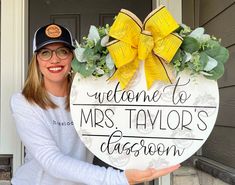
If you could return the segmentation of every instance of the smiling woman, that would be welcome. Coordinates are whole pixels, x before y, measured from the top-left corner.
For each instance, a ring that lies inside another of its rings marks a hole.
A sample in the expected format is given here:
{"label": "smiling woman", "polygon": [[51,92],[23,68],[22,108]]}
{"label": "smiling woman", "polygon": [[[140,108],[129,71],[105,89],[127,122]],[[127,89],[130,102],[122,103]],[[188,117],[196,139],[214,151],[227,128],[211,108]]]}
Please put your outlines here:
{"label": "smiling woman", "polygon": [[77,185],[91,184],[102,185],[121,185],[133,184],[153,179],[177,169],[179,165],[161,170],[152,169],[140,170],[128,170],[121,172],[110,167],[108,169],[88,163],[91,162],[87,157],[91,155],[78,136],[71,118],[69,106],[70,88],[72,79],[70,73],[73,56],[73,48],[72,37],[69,30],[57,24],[49,24],[38,29],[35,34],[34,39],[34,54],[31,62],[29,66],[28,76],[22,92],[13,95],[11,99],[11,107],[13,116],[15,119],[17,131],[26,149],[25,164],[18,169],[12,180],[13,185],[43,184],[52,185],[56,184]]}
{"label": "smiling woman", "polygon": [[[44,77],[44,85],[47,90],[53,94],[59,96],[63,96],[67,95],[68,77],[71,67],[71,63],[73,56],[71,49],[64,47],[67,46],[62,43],[51,43],[53,44],[49,44],[41,49],[37,52],[37,59],[40,71]],[[60,88],[67,90],[64,92],[60,92],[63,94],[59,94],[60,91],[59,91],[55,88],[60,86]],[[65,87],[67,88],[62,88]]]}
{"label": "smiling woman", "polygon": [[[29,102],[38,104],[42,108],[56,108],[57,106],[50,98],[47,92],[57,96],[62,97],[67,96],[66,101],[66,109],[69,110],[69,99],[68,95],[71,84],[72,79],[70,78],[69,73],[71,69],[71,62],[73,58],[73,54],[72,50],[74,49],[73,44],[72,37],[70,31],[65,28],[55,24],[51,24],[40,28],[36,32],[34,36],[33,46],[34,54],[31,62],[29,66],[29,71],[22,94],[24,95]],[[47,30],[50,30],[53,29],[53,32]]]}

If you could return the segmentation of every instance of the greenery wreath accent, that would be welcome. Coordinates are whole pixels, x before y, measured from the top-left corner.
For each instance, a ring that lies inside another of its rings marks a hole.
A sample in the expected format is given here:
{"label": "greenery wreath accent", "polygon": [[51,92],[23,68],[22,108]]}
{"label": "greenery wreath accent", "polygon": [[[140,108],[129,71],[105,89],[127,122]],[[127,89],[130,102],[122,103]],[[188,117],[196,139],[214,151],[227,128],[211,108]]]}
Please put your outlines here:
{"label": "greenery wreath accent", "polygon": [[[204,75],[207,79],[218,80],[224,73],[224,65],[229,57],[229,53],[227,49],[221,45],[221,40],[213,36],[203,33],[205,32],[204,28],[200,27],[193,30],[189,27],[183,24],[173,33],[178,34],[183,40],[182,44],[174,56],[172,60],[168,65],[171,65],[177,74],[178,73],[186,69],[190,70],[192,74],[200,74]],[[108,75],[110,76],[114,73],[116,69],[113,61],[107,49],[106,45],[109,41],[109,26],[108,24],[104,27],[100,27],[90,26],[88,37],[84,37],[80,44],[75,40],[75,56],[72,62],[72,68],[74,72],[78,72],[84,77],[92,76],[96,77],[100,77],[104,75]]]}
{"label": "greenery wreath accent", "polygon": [[112,74],[115,70],[114,62],[113,61],[106,47],[107,42],[109,41],[109,37],[108,33],[109,29],[109,25],[108,24],[104,27],[100,27],[98,28],[92,25],[90,28],[89,33],[87,37],[83,37],[83,40],[80,45],[76,40],[75,43],[75,56],[73,61],[72,62],[72,68],[74,72],[78,72],[79,73],[84,77],[92,76],[99,77],[100,77],[106,74]]}
{"label": "greenery wreath accent", "polygon": [[229,54],[228,50],[221,45],[221,41],[215,37],[204,33],[205,32],[204,28],[200,27],[196,28],[195,30],[191,30],[187,25],[182,24],[176,32],[183,38],[183,42],[179,49],[175,55],[171,63],[176,71],[177,72],[183,71],[187,68],[191,70],[192,74],[196,74],[200,73],[204,75],[205,77],[210,79],[217,80],[224,74],[224,65],[229,58]]}

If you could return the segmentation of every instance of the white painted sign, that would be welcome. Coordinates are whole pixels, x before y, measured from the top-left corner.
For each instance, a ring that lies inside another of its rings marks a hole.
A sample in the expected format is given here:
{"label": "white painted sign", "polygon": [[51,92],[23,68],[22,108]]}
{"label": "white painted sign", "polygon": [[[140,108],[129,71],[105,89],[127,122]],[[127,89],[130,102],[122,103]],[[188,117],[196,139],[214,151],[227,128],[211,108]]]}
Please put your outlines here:
{"label": "white painted sign", "polygon": [[208,80],[202,76],[191,76],[185,72],[179,75],[173,84],[165,84],[157,82],[147,91],[146,86],[144,72],[142,70],[134,81],[130,89],[122,90],[117,81],[109,82],[106,77],[94,78],[96,77],[83,78],[78,74],[76,74],[71,91],[71,112],[75,127],[81,139],[90,151],[100,159],[109,164],[120,169],[134,168],[143,169],[150,167],[163,168],[177,164],[182,162],[194,154],[204,143],[213,129],[217,116],[219,104],[219,96],[217,82],[212,80]]}

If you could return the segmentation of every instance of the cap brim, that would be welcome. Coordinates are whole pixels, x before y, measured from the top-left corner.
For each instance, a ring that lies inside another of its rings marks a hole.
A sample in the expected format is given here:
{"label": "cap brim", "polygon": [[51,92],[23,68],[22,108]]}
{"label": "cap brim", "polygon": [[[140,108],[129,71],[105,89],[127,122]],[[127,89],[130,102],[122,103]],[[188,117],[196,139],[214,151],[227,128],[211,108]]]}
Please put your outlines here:
{"label": "cap brim", "polygon": [[65,45],[73,50],[76,48],[69,43],[65,41],[61,40],[51,40],[46,42],[45,42],[39,45],[34,52],[36,52],[41,49],[45,46],[49,44],[56,43],[61,43],[65,44]]}

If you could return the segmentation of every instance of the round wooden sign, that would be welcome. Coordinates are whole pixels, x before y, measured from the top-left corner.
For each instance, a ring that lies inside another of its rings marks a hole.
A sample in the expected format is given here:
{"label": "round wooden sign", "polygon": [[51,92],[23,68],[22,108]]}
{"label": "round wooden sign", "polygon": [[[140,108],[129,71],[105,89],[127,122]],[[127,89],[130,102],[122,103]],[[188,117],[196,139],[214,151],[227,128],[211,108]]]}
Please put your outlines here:
{"label": "round wooden sign", "polygon": [[107,81],[107,77],[94,78],[96,77],[83,78],[77,73],[74,79],[71,91],[71,112],[75,127],[81,139],[89,150],[100,159],[109,164],[120,169],[126,169],[131,168],[144,169],[148,167],[163,168],[177,164],[182,162],[194,154],[204,143],[213,129],[217,116],[219,104],[219,97],[217,81],[209,80],[199,75],[193,76],[186,72],[180,73],[173,84],[165,84],[161,82],[156,82],[148,91],[146,88],[145,76],[142,68],[129,89],[121,90],[119,83],[116,81]]}

